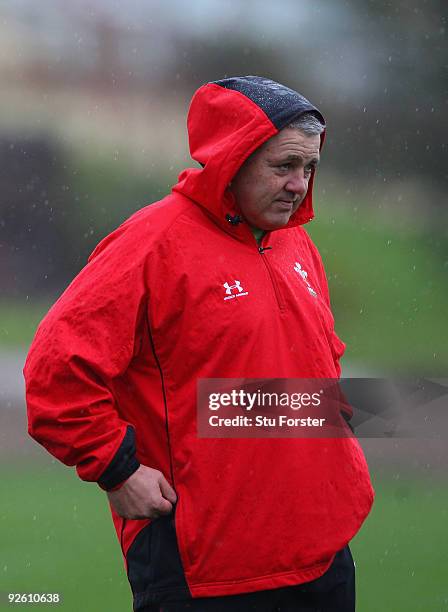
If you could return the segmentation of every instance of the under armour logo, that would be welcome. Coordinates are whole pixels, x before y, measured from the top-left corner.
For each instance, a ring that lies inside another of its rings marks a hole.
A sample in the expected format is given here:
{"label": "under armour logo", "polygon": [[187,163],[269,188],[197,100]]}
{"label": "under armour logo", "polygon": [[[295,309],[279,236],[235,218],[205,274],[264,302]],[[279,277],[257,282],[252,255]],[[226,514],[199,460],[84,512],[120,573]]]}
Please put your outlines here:
{"label": "under armour logo", "polygon": [[236,280],[233,282],[236,284],[232,285],[229,285],[227,282],[223,285],[226,289],[226,294],[230,295],[232,294],[232,290],[235,289],[240,293],[243,292],[243,287],[242,289],[240,281]]}
{"label": "under armour logo", "polygon": [[228,281],[222,285],[225,289],[226,297],[224,297],[224,300],[227,300],[247,295],[248,293],[247,291],[245,292],[239,280],[234,280],[234,285],[229,285]]}

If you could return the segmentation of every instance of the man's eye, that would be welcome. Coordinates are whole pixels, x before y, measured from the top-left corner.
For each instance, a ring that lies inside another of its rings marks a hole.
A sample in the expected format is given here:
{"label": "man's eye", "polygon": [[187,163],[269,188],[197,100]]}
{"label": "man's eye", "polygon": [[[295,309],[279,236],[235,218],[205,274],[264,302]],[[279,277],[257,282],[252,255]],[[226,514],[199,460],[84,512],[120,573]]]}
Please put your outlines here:
{"label": "man's eye", "polygon": [[304,173],[306,177],[310,177],[314,168],[315,167],[310,166],[308,166],[304,168]]}
{"label": "man's eye", "polygon": [[289,163],[279,164],[278,168],[282,170],[289,170],[291,168],[291,164]]}

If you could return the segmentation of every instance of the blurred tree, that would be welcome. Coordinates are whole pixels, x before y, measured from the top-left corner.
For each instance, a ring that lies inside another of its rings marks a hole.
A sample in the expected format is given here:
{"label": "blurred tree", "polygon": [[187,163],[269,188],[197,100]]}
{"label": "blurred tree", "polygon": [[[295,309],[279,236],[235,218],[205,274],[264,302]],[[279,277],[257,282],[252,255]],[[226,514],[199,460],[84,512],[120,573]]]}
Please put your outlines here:
{"label": "blurred tree", "polygon": [[21,138],[9,138],[3,137],[0,141],[0,221],[2,254],[0,272],[1,285],[6,295],[14,296],[37,292],[49,292],[61,281],[64,275],[59,263],[64,253],[67,229],[65,221],[64,187],[58,183],[63,164],[60,150],[51,140],[39,137]]}
{"label": "blurred tree", "polygon": [[[341,173],[352,167],[360,179],[376,177],[384,181],[396,180],[427,181],[442,191],[446,190],[448,178],[446,162],[447,146],[443,125],[448,97],[448,59],[446,3],[439,0],[426,0],[422,2],[413,2],[377,0],[348,0],[353,19],[351,36],[356,46],[369,54],[369,73],[364,75],[366,83],[374,82],[375,88],[366,88],[366,93],[345,99],[343,104],[331,108],[330,117],[337,130],[333,135],[343,149],[331,156],[331,162]],[[441,207],[445,204],[439,197],[424,204]]]}
{"label": "blurred tree", "polygon": [[135,169],[125,160],[116,161],[110,158],[103,160],[68,154],[47,137],[36,136],[27,138],[0,138],[0,282],[3,297],[45,296],[59,292],[86,263],[88,256],[98,242],[137,209],[167,194],[174,177],[168,177],[161,172],[144,173]]}
{"label": "blurred tree", "polygon": [[[282,57],[281,50],[262,40],[257,42],[252,39],[245,39],[237,34],[225,34],[221,32],[208,37],[188,36],[179,36],[173,41],[177,49],[176,79],[181,87],[193,91],[205,82],[221,79],[226,77],[247,74],[261,74],[277,80],[286,79],[287,75]],[[166,86],[169,87],[168,78],[172,84],[172,74],[167,73],[167,79]]]}

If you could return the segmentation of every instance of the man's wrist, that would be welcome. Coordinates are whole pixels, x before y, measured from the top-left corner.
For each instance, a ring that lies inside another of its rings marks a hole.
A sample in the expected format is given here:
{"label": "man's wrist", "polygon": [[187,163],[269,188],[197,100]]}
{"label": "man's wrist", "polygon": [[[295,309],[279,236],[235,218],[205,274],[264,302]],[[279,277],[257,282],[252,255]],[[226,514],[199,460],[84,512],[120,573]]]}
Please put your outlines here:
{"label": "man's wrist", "polygon": [[110,488],[106,488],[102,483],[98,481],[97,483],[100,488],[108,493],[117,491],[122,488],[124,484],[128,481],[131,476],[137,471],[140,466],[139,462],[135,470],[131,473],[123,480],[119,483]]}

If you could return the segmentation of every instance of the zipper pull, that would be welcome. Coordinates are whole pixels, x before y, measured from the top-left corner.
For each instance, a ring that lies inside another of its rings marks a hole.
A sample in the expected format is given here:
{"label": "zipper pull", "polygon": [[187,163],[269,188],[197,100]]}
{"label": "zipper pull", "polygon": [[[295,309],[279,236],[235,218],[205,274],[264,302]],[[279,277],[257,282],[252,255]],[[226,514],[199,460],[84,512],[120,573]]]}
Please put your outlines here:
{"label": "zipper pull", "polygon": [[260,246],[258,248],[260,254],[263,254],[264,252],[264,251],[272,249],[271,245],[266,247]]}

